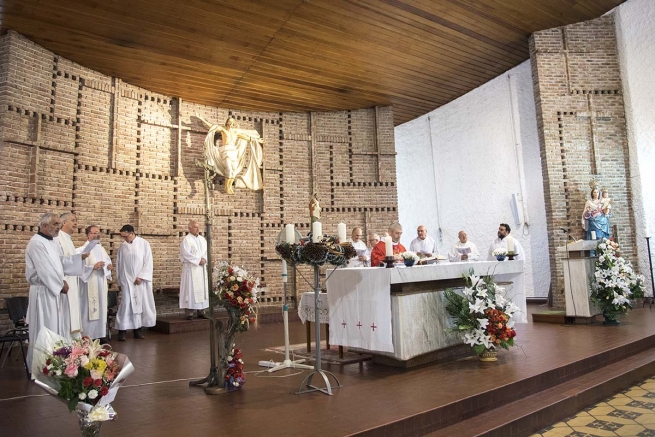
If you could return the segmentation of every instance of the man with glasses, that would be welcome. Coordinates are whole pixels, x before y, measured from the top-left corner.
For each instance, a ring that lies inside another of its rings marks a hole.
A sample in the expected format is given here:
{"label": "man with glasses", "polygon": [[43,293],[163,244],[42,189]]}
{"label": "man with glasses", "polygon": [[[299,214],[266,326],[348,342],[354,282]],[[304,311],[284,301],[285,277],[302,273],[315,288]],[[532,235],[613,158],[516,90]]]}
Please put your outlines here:
{"label": "man with glasses", "polygon": [[144,239],[135,235],[134,227],[128,224],[120,228],[120,234],[124,241],[119,247],[117,257],[117,275],[122,297],[118,310],[116,320],[116,327],[119,331],[118,341],[125,341],[126,329],[132,329],[136,340],[145,338],[140,331],[142,326],[151,327],[156,324],[156,310],[152,288],[153,260],[150,244]]}
{"label": "man with glasses", "polygon": [[367,240],[368,242],[366,255],[368,259],[368,263],[367,263],[369,267],[371,266],[370,261],[371,257],[371,253],[373,249],[378,243],[380,239],[379,235],[375,233],[369,233],[368,236]]}

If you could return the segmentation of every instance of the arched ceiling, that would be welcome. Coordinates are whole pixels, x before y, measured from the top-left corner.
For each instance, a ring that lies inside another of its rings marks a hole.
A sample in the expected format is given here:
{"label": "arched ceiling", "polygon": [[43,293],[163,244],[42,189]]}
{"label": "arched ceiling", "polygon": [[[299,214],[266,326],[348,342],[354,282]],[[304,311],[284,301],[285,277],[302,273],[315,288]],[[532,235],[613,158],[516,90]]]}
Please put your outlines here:
{"label": "arched ceiling", "polygon": [[153,91],[208,105],[238,109],[276,111],[341,110],[393,104],[396,124],[411,120],[459,97],[529,58],[528,39],[532,32],[596,18],[620,4],[622,0],[104,0],[2,0],[1,30],[13,29],[55,53],[85,66]]}

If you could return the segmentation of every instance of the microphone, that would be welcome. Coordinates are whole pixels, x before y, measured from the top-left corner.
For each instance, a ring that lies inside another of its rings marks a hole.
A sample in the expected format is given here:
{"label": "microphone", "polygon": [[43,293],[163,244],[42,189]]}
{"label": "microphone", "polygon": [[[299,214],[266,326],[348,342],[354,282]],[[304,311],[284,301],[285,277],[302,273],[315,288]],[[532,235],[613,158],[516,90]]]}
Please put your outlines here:
{"label": "microphone", "polygon": [[568,234],[569,232],[570,234],[570,231],[562,227],[559,228],[559,229]]}
{"label": "microphone", "polygon": [[568,230],[562,227],[559,228],[559,229],[564,232],[568,235],[568,239],[572,240],[574,242],[576,241],[570,233],[570,230]]}

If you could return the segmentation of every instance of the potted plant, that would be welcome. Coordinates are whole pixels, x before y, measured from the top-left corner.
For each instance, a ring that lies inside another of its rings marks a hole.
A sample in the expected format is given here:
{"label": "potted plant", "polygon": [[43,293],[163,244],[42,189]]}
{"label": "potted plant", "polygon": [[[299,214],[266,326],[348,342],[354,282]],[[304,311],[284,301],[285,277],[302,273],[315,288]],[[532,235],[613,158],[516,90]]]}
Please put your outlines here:
{"label": "potted plant", "polygon": [[508,253],[506,249],[502,248],[497,248],[492,252],[493,256],[495,256],[498,261],[504,261],[504,260]]}
{"label": "potted plant", "polygon": [[626,314],[632,307],[631,299],[644,297],[644,277],[635,273],[629,261],[620,256],[620,248],[616,242],[603,238],[598,244],[596,252],[598,256],[595,267],[595,272],[591,282],[591,291],[590,300],[598,306],[605,319],[604,325],[618,325],[620,317]]}
{"label": "potted plant", "polygon": [[451,289],[445,290],[446,310],[450,316],[454,331],[461,334],[466,344],[470,345],[482,361],[496,361],[496,349],[500,347],[507,349],[514,344],[515,331],[513,316],[519,309],[516,305],[504,297],[504,289],[497,286],[492,276],[479,277],[471,270],[470,274],[465,276],[466,286],[460,294]]}
{"label": "potted plant", "polygon": [[414,252],[410,251],[407,251],[400,254],[402,258],[405,265],[405,266],[410,267],[414,265],[419,258],[418,254]]}

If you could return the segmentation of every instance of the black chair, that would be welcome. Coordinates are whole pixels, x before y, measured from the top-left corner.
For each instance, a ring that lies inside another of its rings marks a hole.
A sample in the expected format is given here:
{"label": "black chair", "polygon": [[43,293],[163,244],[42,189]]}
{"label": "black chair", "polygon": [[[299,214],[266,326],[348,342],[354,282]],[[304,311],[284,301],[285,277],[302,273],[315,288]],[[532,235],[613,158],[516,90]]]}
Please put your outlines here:
{"label": "black chair", "polygon": [[1,357],[6,343],[9,343],[8,350],[2,362],[3,368],[14,344],[18,343],[20,347],[26,372],[28,379],[30,378],[30,373],[27,366],[24,345],[28,342],[29,336],[28,327],[25,321],[28,305],[28,297],[13,297],[5,299],[9,316],[15,328],[8,331],[4,335],[0,337],[0,342],[2,345],[0,349],[0,357]]}
{"label": "black chair", "polygon": [[107,332],[106,336],[108,341],[112,340],[111,339],[111,335],[112,321],[114,321],[116,317],[118,304],[118,291],[108,291],[107,314]]}

